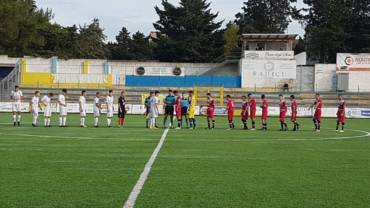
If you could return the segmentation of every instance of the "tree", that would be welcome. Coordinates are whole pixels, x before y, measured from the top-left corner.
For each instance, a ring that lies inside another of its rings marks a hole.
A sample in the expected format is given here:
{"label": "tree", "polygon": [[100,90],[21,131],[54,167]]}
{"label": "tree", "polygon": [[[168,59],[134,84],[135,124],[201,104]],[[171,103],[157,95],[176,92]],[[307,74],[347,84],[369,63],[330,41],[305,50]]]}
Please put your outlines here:
{"label": "tree", "polygon": [[0,4],[0,52],[13,56],[36,55],[39,50],[45,45],[45,38],[40,33],[44,28],[50,25],[49,21],[52,17],[52,13],[51,10],[47,10],[37,9],[36,5],[34,0],[2,0]]}
{"label": "tree", "polygon": [[81,53],[81,57],[83,58],[98,59],[102,59],[107,58],[108,52],[104,40],[105,42],[106,36],[104,35],[104,31],[105,30],[101,29],[100,24],[98,19],[94,19],[91,24],[82,26],[80,26],[80,31],[78,40],[79,52]]}
{"label": "tree", "polygon": [[224,37],[226,44],[225,42],[224,51],[225,55],[229,55],[236,50],[240,48],[239,45],[239,31],[240,29],[239,25],[238,25],[234,23],[230,23],[227,25],[227,29],[225,30]]}
{"label": "tree", "polygon": [[[211,12],[209,3],[205,0],[180,0],[180,5],[176,7],[166,0],[162,0],[163,9],[155,7],[156,12],[160,18],[154,25],[155,29],[161,34],[155,42],[154,47],[155,45],[154,53],[157,59],[162,61],[189,62],[209,62],[218,56],[222,54],[222,46],[219,50],[220,46],[216,44],[219,30],[223,22],[216,22],[215,20],[218,15]],[[216,51],[221,54],[215,54]]]}
{"label": "tree", "polygon": [[303,37],[299,37],[298,42],[294,49],[294,52],[296,55],[306,51],[305,44],[305,40],[303,39],[301,38]]}
{"label": "tree", "polygon": [[108,47],[110,51],[110,58],[116,60],[128,60],[132,59],[132,56],[129,51],[130,49],[131,39],[130,34],[127,29],[128,28],[122,27],[121,31],[119,33],[116,37],[116,43],[108,43]]}
{"label": "tree", "polygon": [[349,16],[347,25],[345,28],[346,32],[349,33],[349,37],[346,41],[345,44],[348,51],[356,53],[370,53],[370,2],[367,0],[354,0],[350,2],[353,3],[352,4],[347,15]]}
{"label": "tree", "polygon": [[148,38],[142,33],[139,31],[132,35],[132,40],[130,46],[130,51],[132,58],[133,56],[135,60],[142,60],[140,61],[146,60],[150,60],[152,57],[152,53]]}
{"label": "tree", "polygon": [[242,8],[243,12],[236,14],[236,21],[240,28],[240,33],[283,33],[287,28],[290,22],[291,22],[290,17],[295,8],[291,4],[292,2],[296,2],[296,0],[247,0]]}
{"label": "tree", "polygon": [[57,24],[52,24],[40,33],[45,37],[45,44],[43,48],[39,51],[39,55],[46,57],[57,56],[63,59],[81,58],[83,53],[79,49],[79,37],[78,28],[74,25],[70,27],[63,27]]}
{"label": "tree", "polygon": [[351,3],[347,0],[304,0],[304,3],[308,5],[307,14],[301,16],[301,20],[306,26],[306,35],[305,39],[307,52],[310,59],[325,63],[329,62],[331,63],[335,63],[337,52],[344,52],[348,51],[344,41],[349,37],[349,33],[346,32],[349,18],[346,14],[350,14]]}

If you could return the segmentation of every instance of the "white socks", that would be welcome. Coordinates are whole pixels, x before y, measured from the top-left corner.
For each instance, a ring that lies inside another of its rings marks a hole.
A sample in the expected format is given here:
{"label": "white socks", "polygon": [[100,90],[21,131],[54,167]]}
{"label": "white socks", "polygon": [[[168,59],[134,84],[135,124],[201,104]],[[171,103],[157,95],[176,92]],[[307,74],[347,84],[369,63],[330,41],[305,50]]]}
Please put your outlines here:
{"label": "white socks", "polygon": [[33,116],[33,122],[32,122],[35,126],[37,123],[38,116]]}
{"label": "white socks", "polygon": [[94,126],[98,126],[99,119],[100,118],[96,117],[94,119]]}
{"label": "white socks", "polygon": [[46,118],[45,117],[44,122],[45,127],[50,126],[50,118]]}
{"label": "white socks", "polygon": [[13,122],[20,122],[21,120],[21,115],[13,115]]}
{"label": "white socks", "polygon": [[155,128],[156,120],[155,118],[151,118],[150,121],[150,128]]}
{"label": "white socks", "polygon": [[67,117],[59,117],[59,125],[62,126],[66,126],[66,123]]}
{"label": "white socks", "polygon": [[111,118],[107,118],[107,125],[110,126],[111,126]]}
{"label": "white socks", "polygon": [[85,119],[86,118],[82,117],[81,116],[80,121],[81,126],[85,126]]}

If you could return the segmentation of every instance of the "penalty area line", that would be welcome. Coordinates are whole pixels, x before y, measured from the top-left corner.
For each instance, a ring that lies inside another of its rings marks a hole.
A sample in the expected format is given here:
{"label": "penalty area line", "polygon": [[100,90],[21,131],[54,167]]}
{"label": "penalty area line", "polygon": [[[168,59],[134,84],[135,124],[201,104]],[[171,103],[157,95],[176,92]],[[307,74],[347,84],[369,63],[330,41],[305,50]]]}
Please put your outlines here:
{"label": "penalty area line", "polygon": [[141,173],[139,178],[137,182],[131,192],[127,200],[123,206],[123,208],[133,208],[135,205],[137,199],[149,175],[153,165],[165,141],[170,128],[166,128],[162,135],[160,140],[157,146],[153,152],[150,158],[146,164],[142,173]]}

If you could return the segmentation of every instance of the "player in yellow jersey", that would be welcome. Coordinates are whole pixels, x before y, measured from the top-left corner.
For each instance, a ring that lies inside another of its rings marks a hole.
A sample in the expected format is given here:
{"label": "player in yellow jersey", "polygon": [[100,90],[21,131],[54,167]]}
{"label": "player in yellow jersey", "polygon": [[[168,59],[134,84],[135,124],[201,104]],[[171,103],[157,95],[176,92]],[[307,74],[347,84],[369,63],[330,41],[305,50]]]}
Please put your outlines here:
{"label": "player in yellow jersey", "polygon": [[191,129],[195,129],[196,127],[195,110],[196,101],[195,98],[194,93],[193,91],[189,91],[188,103],[189,103],[188,107],[189,115],[188,114],[190,126]]}

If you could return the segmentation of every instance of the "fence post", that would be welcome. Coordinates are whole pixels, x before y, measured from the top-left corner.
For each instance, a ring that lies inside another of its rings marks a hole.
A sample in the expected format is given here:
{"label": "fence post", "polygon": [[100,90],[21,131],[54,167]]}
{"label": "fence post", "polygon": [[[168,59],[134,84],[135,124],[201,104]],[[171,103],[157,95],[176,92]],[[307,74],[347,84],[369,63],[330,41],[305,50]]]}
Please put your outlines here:
{"label": "fence post", "polygon": [[358,85],[358,93],[357,93],[359,96],[360,92],[360,85]]}

